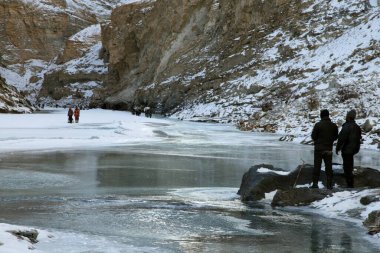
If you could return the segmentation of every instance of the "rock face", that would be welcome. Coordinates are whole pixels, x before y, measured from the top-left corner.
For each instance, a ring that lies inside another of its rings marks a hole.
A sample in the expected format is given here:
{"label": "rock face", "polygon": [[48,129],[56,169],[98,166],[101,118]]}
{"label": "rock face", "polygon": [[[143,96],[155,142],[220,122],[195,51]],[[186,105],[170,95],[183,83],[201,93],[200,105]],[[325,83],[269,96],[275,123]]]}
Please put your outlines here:
{"label": "rock face", "polygon": [[[0,6],[0,74],[7,79],[7,83],[18,88],[35,104],[67,105],[69,103],[88,105],[94,89],[102,85],[106,71],[106,66],[103,61],[99,60],[99,55],[101,47],[100,40],[100,28],[99,23],[109,18],[111,11],[122,0],[85,0],[81,1],[51,0],[36,1],[28,0],[17,0],[13,1],[1,1]],[[95,29],[92,26],[97,24],[99,28]]]}
{"label": "rock face", "polygon": [[[378,23],[378,8],[363,1],[341,0],[336,6],[330,1],[272,0],[234,1],[226,0],[164,0],[145,2],[119,7],[113,12],[110,23],[103,26],[102,37],[105,59],[109,64],[109,79],[103,96],[105,108],[129,108],[134,104],[148,105],[165,114],[172,114],[179,118],[209,117],[222,121],[241,121],[241,129],[275,131],[299,127],[303,128],[310,127],[310,121],[306,120],[310,111],[318,112],[319,108],[335,104],[334,109],[346,109],[348,105],[360,108],[361,90],[348,85],[354,82],[351,77],[366,87],[365,91],[378,90],[370,78],[377,78],[378,72],[372,67],[378,60],[377,30],[368,28]],[[345,43],[360,32],[367,39],[353,47],[345,47]],[[296,119],[289,124],[284,123],[284,115]],[[336,45],[345,48],[342,54],[333,51]],[[368,100],[375,101],[375,93],[369,92]],[[372,114],[380,115],[377,111],[372,110]]]}
{"label": "rock face", "polygon": [[64,45],[66,39],[85,27],[97,22],[95,16],[86,14],[78,15],[63,11],[53,11],[55,8],[63,10],[68,6],[65,0],[55,1],[47,1],[45,8],[40,5],[17,0],[14,1],[2,1],[0,4],[0,51],[2,52],[3,64],[10,65],[21,62],[25,62],[31,59],[39,59],[49,61],[55,57]]}
{"label": "rock face", "polygon": [[61,51],[64,46],[67,39],[74,34],[86,27],[98,22],[96,16],[88,11],[76,11],[64,0],[28,1],[14,0],[16,1],[1,1],[0,6],[0,62],[5,69],[3,76],[6,79],[9,71],[15,72],[11,76],[18,76],[14,79],[10,77],[7,83],[14,86],[23,91],[24,96],[37,104],[36,97],[42,84],[44,77],[44,73],[52,61]]}
{"label": "rock face", "polygon": [[58,64],[44,75],[42,87],[39,94],[39,100],[49,103],[49,97],[53,103],[63,106],[69,104],[74,105],[78,105],[82,107],[89,107],[90,103],[90,98],[93,94],[93,91],[102,86],[108,72],[103,60],[100,59],[101,48],[100,37],[100,25],[94,25],[85,29],[74,35],[67,40],[64,50],[58,57],[56,63]]}
{"label": "rock face", "polygon": [[[186,101],[206,99],[208,91],[222,96],[223,90],[221,85],[226,81],[237,75],[232,69],[252,60],[251,55],[235,54],[243,49],[243,45],[258,44],[260,37],[265,35],[254,29],[269,23],[274,26],[281,24],[289,12],[300,13],[300,4],[288,6],[287,1],[267,1],[187,0],[174,1],[170,0],[164,0],[119,7],[113,12],[110,24],[103,27],[103,43],[106,53],[106,58],[109,62],[110,73],[109,88],[117,95],[107,98],[106,102],[111,107],[121,103],[129,103],[150,104],[164,112],[172,112],[179,105],[184,106]],[[255,86],[244,90],[248,92],[259,92],[261,88]]]}
{"label": "rock face", "polygon": [[10,86],[6,84],[4,79],[0,76],[0,113],[25,113],[34,111],[35,109],[15,88]]}

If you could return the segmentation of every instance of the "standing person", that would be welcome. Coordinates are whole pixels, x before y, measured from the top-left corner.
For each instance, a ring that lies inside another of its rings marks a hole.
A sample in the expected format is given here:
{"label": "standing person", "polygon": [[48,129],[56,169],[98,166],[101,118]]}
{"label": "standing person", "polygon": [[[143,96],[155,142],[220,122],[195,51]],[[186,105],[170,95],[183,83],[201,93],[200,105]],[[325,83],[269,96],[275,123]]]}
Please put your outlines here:
{"label": "standing person", "polygon": [[79,122],[80,110],[77,106],[74,111],[75,124],[76,123],[78,123]]}
{"label": "standing person", "polygon": [[341,151],[343,160],[343,168],[346,180],[347,186],[349,188],[353,188],[354,186],[353,165],[354,167],[354,155],[358,153],[360,149],[361,139],[361,128],[356,124],[355,120],[356,116],[356,110],[352,110],[346,113],[346,121],[343,125],[338,137],[338,142],[336,148],[336,154],[339,154],[339,151]]}
{"label": "standing person", "polygon": [[73,123],[73,111],[70,105],[68,112],[67,116],[68,114],[68,123]]}
{"label": "standing person", "polygon": [[314,143],[314,160],[313,179],[313,183],[311,188],[318,188],[318,183],[320,175],[322,160],[324,161],[327,181],[325,186],[329,189],[333,189],[333,172],[332,168],[333,142],[337,139],[338,135],[338,128],[336,124],[332,122],[329,116],[329,111],[325,109],[320,111],[321,120],[314,125],[311,136]]}

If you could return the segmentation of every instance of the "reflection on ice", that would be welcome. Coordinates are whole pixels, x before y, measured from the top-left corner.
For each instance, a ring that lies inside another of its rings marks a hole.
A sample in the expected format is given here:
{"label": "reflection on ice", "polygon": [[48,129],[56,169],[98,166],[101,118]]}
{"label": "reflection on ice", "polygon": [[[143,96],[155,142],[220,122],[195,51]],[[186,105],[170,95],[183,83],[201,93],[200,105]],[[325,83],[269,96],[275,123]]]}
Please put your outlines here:
{"label": "reflection on ice", "polygon": [[23,170],[6,170],[2,169],[0,172],[0,190],[22,190],[34,188],[40,188],[40,189],[48,187],[69,187],[72,185],[79,183],[79,180],[73,177],[66,175],[62,175],[50,173],[39,172],[35,172],[31,173],[27,171]]}
{"label": "reflection on ice", "polygon": [[207,209],[208,208],[213,210],[218,209],[226,211],[243,211],[248,209],[240,200],[239,195],[237,195],[238,188],[221,188],[216,187],[212,188],[189,188],[177,189],[168,193],[173,196],[173,198],[182,200],[186,203],[193,205],[194,207]]}

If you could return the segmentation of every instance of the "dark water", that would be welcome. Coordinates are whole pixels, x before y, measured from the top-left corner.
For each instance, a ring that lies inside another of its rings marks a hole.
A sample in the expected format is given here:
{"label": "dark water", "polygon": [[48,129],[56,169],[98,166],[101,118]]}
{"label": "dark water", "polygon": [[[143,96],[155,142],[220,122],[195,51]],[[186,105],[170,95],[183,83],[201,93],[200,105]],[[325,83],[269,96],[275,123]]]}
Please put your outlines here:
{"label": "dark water", "polygon": [[[262,203],[247,205],[241,203],[236,194],[243,174],[252,164],[269,163],[287,169],[294,169],[302,160],[311,161],[312,153],[311,147],[275,142],[273,138],[260,137],[254,144],[234,142],[230,145],[223,143],[214,145],[198,143],[184,144],[169,142],[152,145],[130,146],[88,150],[15,153],[2,155],[0,165],[0,222],[30,226],[51,230],[59,239],[47,245],[39,244],[40,249],[49,252],[379,252],[377,248],[363,239],[364,229],[351,223],[326,218],[316,215],[271,208],[268,204]],[[376,153],[367,152],[356,161],[365,165],[376,166]]]}

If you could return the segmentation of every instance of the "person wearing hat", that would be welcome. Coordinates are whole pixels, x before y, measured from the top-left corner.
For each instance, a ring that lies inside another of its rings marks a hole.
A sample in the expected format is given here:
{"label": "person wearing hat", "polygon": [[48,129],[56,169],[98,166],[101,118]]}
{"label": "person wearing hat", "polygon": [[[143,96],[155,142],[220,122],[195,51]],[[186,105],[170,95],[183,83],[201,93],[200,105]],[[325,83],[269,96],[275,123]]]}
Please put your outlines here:
{"label": "person wearing hat", "polygon": [[313,183],[311,188],[318,188],[318,183],[320,175],[322,160],[323,160],[325,165],[326,179],[326,186],[329,190],[333,188],[333,173],[332,166],[333,144],[338,136],[338,128],[336,124],[332,122],[329,116],[329,111],[326,109],[320,111],[321,120],[314,125],[311,136],[314,143],[314,160],[313,179]]}
{"label": "person wearing hat", "polygon": [[354,155],[358,153],[360,149],[361,139],[361,128],[357,125],[355,121],[356,115],[356,110],[350,110],[346,115],[346,121],[343,125],[338,137],[338,142],[336,148],[336,154],[339,154],[339,151],[341,151],[343,162],[343,168],[348,189],[354,187],[354,178],[353,174],[354,160]]}

